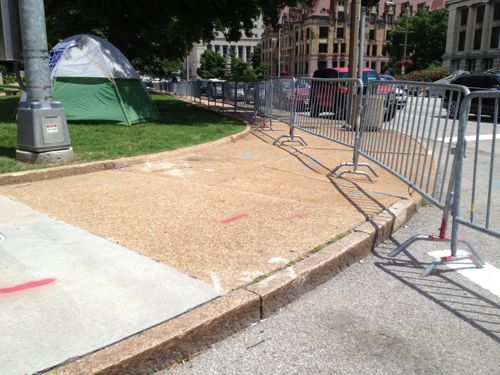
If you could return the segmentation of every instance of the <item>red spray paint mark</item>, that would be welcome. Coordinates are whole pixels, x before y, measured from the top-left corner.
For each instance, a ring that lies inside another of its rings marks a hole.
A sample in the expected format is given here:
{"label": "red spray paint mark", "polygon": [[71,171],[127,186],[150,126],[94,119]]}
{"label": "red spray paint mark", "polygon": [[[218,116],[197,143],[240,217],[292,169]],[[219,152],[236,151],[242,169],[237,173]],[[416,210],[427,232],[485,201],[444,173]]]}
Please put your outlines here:
{"label": "red spray paint mark", "polygon": [[239,215],[238,215],[221,220],[221,223],[226,224],[239,220],[245,218],[249,216],[248,214],[241,214]]}
{"label": "red spray paint mark", "polygon": [[15,292],[29,289],[49,284],[55,281],[57,279],[51,278],[46,278],[48,279],[44,279],[36,281],[32,281],[14,286],[5,288],[0,288],[0,294],[7,293],[11,293]]}

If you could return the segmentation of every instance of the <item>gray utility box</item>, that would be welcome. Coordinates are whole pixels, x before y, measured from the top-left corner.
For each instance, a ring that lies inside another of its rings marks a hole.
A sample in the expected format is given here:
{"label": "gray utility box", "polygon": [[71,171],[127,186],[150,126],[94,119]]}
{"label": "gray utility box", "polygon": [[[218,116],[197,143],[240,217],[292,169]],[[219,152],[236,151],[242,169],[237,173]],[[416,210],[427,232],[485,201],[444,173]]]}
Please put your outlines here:
{"label": "gray utility box", "polygon": [[40,153],[50,151],[61,150],[70,148],[70,140],[64,110],[60,102],[52,102],[50,108],[43,108],[39,102],[34,101],[29,108],[18,108],[17,131],[18,149]]}

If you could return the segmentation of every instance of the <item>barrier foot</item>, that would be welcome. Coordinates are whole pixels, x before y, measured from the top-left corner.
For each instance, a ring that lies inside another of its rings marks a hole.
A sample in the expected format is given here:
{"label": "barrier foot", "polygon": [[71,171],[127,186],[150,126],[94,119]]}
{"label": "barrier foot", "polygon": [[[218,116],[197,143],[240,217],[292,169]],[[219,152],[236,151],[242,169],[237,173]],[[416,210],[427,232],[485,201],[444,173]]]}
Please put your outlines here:
{"label": "barrier foot", "polygon": [[[372,173],[375,177],[379,177],[379,176],[376,172],[371,166],[370,164],[366,163],[357,163],[357,164],[350,162],[343,162],[334,168],[329,174],[329,176],[333,176],[337,178],[344,174],[348,173],[355,174],[360,174],[365,176],[372,182],[374,181],[373,180],[369,174],[365,172],[359,171],[356,169],[359,167],[367,167]],[[344,171],[338,174],[336,172],[341,168],[346,166],[351,166],[355,169],[351,170]]]}
{"label": "barrier foot", "polygon": [[[421,274],[422,278],[431,274],[437,265],[441,264],[445,264],[467,259],[472,261],[477,268],[484,268],[485,262],[470,243],[463,239],[459,239],[458,242],[466,245],[469,251],[466,255],[461,255],[459,256],[453,255],[436,258],[431,262]],[[434,235],[414,235],[401,244],[396,249],[389,253],[389,257],[395,257],[415,242],[420,241],[451,242],[451,237],[442,237]]]}
{"label": "barrier foot", "polygon": [[373,183],[374,182],[371,176],[366,172],[355,170],[345,170],[347,171],[342,171],[342,172],[338,174],[332,174],[334,173],[330,172],[329,176],[333,175],[335,177],[333,178],[338,178],[345,174],[356,174],[366,176],[369,181]]}
{"label": "barrier foot", "polygon": [[463,260],[471,260],[477,268],[484,268],[484,263],[477,259],[474,254],[470,253],[465,255],[459,256],[447,256],[434,259],[431,263],[421,274],[422,277],[426,277],[432,273],[437,265],[450,263]]}
{"label": "barrier foot", "polygon": [[271,123],[267,124],[264,118],[262,118],[262,124],[260,124],[258,125],[256,120],[254,120],[254,124],[256,125],[254,129],[255,130],[270,131],[274,131],[274,130]]}
{"label": "barrier foot", "polygon": [[[273,142],[273,145],[284,144],[285,142],[288,143],[298,143],[302,145],[302,146],[306,146],[308,145],[307,143],[302,137],[298,136],[291,137],[286,135],[282,135],[284,136],[281,136]],[[281,140],[284,139],[286,140]]]}

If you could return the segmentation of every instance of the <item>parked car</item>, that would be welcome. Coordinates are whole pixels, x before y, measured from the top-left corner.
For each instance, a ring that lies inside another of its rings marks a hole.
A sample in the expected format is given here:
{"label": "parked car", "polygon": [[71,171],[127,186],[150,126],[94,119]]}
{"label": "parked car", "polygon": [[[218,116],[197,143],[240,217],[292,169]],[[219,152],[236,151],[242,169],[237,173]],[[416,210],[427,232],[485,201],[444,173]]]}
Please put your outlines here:
{"label": "parked car", "polygon": [[[446,89],[441,87],[440,87],[429,86],[424,89],[424,93],[426,97],[442,97],[445,93]],[[470,73],[467,71],[458,71],[453,74],[438,80],[433,83],[442,84],[449,84],[452,80],[456,78],[460,75],[467,73]]]}
{"label": "parked car", "polygon": [[[395,86],[393,94],[390,97],[391,102],[396,105],[397,109],[405,108],[404,107],[407,102],[407,95],[404,89]],[[384,74],[380,74],[378,79],[385,81],[396,81],[394,77],[390,75]]]}
{"label": "parked car", "polygon": [[309,106],[310,85],[306,80],[300,79],[294,82],[296,83],[289,82],[283,89],[284,95],[288,109],[293,101],[293,96],[295,93],[295,98],[296,108],[301,111],[307,111]]}
{"label": "parked car", "polygon": [[214,79],[208,79],[207,82],[207,96],[212,99],[216,99],[223,98],[223,86],[224,80]]}
{"label": "parked car", "polygon": [[393,81],[397,80],[392,76],[387,74],[379,74],[379,79],[382,80],[389,81]]}
{"label": "parked car", "polygon": [[[345,82],[333,82],[313,80],[310,93],[310,111],[311,117],[319,117],[322,112],[332,112],[336,118],[345,119],[351,107],[350,102],[352,96],[348,94],[350,85]],[[378,93],[387,94],[384,104],[384,121],[390,121],[395,115],[395,110],[397,107],[395,99],[391,100],[391,96],[395,94],[395,88],[388,85],[382,85],[378,87]],[[348,68],[333,68],[319,69],[313,73],[313,78],[348,78]],[[380,78],[374,69],[364,68],[362,72],[362,81],[364,86],[363,93],[366,93],[367,84]]]}
{"label": "parked car", "polygon": [[[471,92],[481,91],[500,90],[500,72],[490,71],[484,72],[465,73],[459,76],[450,81],[450,84],[462,85],[468,87]],[[459,101],[459,96],[457,91],[447,91],[444,96],[442,102],[443,108],[448,111],[448,117],[455,117],[463,98],[462,94]],[[494,115],[495,99],[483,99],[481,114],[493,117]],[[471,102],[470,113],[477,115],[478,113],[478,100],[474,100]],[[499,120],[500,118],[500,110],[499,112]]]}
{"label": "parked car", "polygon": [[239,101],[246,101],[245,87],[245,83],[243,82],[225,82],[223,85],[224,95],[224,99],[230,100],[234,100]]}

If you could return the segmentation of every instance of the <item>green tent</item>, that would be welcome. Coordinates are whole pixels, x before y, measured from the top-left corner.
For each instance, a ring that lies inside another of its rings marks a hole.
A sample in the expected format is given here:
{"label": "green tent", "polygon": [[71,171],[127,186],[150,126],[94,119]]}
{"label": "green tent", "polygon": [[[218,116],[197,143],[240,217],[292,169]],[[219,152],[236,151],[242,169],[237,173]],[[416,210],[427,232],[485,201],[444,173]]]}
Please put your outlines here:
{"label": "green tent", "polygon": [[141,83],[140,77],[125,56],[109,42],[99,37],[79,34],[66,39],[55,46],[50,53],[50,60],[51,76],[53,84],[53,99],[63,103],[67,119],[71,121],[108,121],[123,124],[131,124],[159,119],[159,115],[149,95]]}

